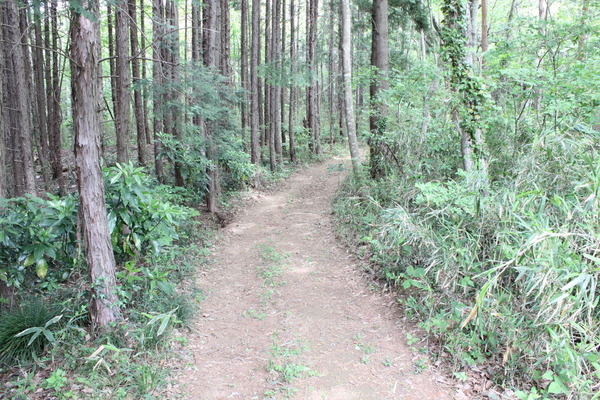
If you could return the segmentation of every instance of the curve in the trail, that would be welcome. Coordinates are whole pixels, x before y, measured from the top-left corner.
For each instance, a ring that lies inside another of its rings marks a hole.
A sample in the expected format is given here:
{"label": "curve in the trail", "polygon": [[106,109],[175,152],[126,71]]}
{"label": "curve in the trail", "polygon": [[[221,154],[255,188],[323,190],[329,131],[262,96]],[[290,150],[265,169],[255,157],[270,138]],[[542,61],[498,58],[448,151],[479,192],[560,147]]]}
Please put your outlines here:
{"label": "curve in the trail", "polygon": [[296,173],[275,193],[250,195],[255,199],[222,231],[214,252],[214,261],[199,274],[198,283],[207,295],[187,348],[187,364],[182,368],[178,392],[186,398],[204,400],[227,399],[327,399],[332,400],[451,399],[450,390],[440,385],[441,377],[428,369],[424,356],[410,350],[393,299],[384,296],[362,276],[350,255],[336,242],[330,215],[332,198],[345,174],[346,161],[334,159]]}

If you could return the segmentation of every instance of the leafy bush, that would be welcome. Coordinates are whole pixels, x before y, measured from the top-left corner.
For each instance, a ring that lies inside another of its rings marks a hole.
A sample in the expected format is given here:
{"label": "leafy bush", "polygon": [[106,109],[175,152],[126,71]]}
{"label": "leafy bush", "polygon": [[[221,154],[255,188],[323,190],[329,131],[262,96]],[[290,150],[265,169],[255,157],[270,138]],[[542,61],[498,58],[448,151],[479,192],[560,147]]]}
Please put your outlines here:
{"label": "leafy bush", "polygon": [[28,197],[12,199],[0,199],[0,252],[0,279],[6,282],[10,286],[20,287],[27,278],[32,279],[35,273],[39,279],[65,280],[69,275],[77,256],[77,244],[76,240],[77,214],[78,209],[75,196],[68,196],[61,198],[49,195],[49,200],[33,197]]}
{"label": "leafy bush", "polygon": [[157,253],[164,247],[170,245],[179,238],[179,228],[183,222],[196,214],[195,210],[170,203],[167,191],[160,189],[156,190],[150,188],[150,178],[143,173],[143,168],[137,168],[131,164],[117,165],[106,170],[106,200],[108,212],[109,229],[111,233],[113,248],[115,252],[122,260],[144,254],[150,251]]}

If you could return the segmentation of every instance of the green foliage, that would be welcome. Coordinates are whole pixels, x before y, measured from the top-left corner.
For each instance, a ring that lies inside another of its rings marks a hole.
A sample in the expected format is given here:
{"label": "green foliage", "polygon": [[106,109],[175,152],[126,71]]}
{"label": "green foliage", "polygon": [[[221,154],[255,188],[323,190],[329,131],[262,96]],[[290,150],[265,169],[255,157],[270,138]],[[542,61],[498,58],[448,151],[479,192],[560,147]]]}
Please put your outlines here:
{"label": "green foliage", "polygon": [[195,202],[200,202],[206,194],[209,181],[208,171],[218,167],[222,170],[225,189],[231,190],[238,189],[249,183],[254,174],[254,167],[244,149],[242,132],[235,114],[230,111],[242,100],[239,92],[221,75],[199,63],[189,62],[183,69],[179,80],[160,87],[153,87],[156,94],[172,92],[185,93],[185,97],[176,95],[171,101],[161,104],[160,114],[175,113],[182,122],[178,126],[168,127],[172,134],[158,133],[162,148],[160,157],[180,166],[186,188],[196,196]]}
{"label": "green foliage", "polygon": [[60,308],[37,302],[31,302],[14,309],[0,312],[0,364],[14,365],[23,362],[29,362],[42,355],[48,346],[56,343],[55,332],[62,317]]}
{"label": "green foliage", "polygon": [[76,263],[77,252],[76,235],[77,213],[77,205],[75,197],[69,196],[61,198],[54,196],[49,196],[49,200],[33,197],[10,199],[0,199],[0,253],[0,279],[6,282],[10,286],[20,287],[27,280],[33,280],[37,277],[37,282],[53,280],[64,280],[68,277]]}
{"label": "green foliage", "polygon": [[[339,196],[336,207],[341,229],[351,230],[371,255],[379,275],[397,286],[402,294],[401,301],[408,312],[422,320],[421,327],[439,341],[447,353],[453,356],[458,369],[470,364],[487,363],[502,383],[535,385],[540,396],[591,394],[599,373],[595,350],[600,346],[597,305],[600,262],[596,251],[600,247],[598,225],[598,150],[588,153],[595,134],[571,143],[569,154],[552,150],[566,138],[549,135],[526,163],[537,168],[522,175],[520,180],[510,185],[498,183],[489,191],[477,174],[461,174],[455,179],[439,182],[395,177],[369,188],[370,198],[352,196],[357,188],[346,186],[347,197]],[[555,168],[556,163],[568,168],[568,177]],[[392,179],[397,187],[394,191],[388,185]]]}
{"label": "green foliage", "polygon": [[138,168],[130,164],[122,165],[118,164],[106,170],[106,199],[108,215],[109,228],[115,253],[125,259],[145,254],[149,251],[158,253],[166,246],[170,245],[179,238],[179,229],[183,222],[197,214],[194,210],[169,202],[169,191],[161,187],[151,188],[150,176],[145,175],[142,168]]}

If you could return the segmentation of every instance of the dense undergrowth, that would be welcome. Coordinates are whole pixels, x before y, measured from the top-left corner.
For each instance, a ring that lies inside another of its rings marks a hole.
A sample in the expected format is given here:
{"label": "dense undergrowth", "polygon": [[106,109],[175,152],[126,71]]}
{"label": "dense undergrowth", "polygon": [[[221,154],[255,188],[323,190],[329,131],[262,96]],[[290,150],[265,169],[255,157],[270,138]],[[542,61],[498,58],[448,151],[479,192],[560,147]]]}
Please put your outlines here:
{"label": "dense undergrowth", "polygon": [[[90,332],[88,272],[80,245],[78,222],[78,199],[73,195],[62,197],[48,195],[45,199],[33,197],[0,200],[0,277],[12,294],[11,299],[3,297],[0,310],[0,393],[7,399],[83,399],[157,399],[165,397],[177,363],[172,351],[186,344],[185,331],[205,295],[193,283],[196,269],[209,260],[211,243],[219,218],[196,211],[199,191],[159,184],[141,168],[128,164],[105,168],[106,201],[111,238],[117,264],[118,295],[123,318],[106,333]],[[225,190],[221,198],[221,214],[233,212],[238,191],[244,190],[251,181],[246,174],[254,175],[258,184],[265,188],[287,176],[296,166],[287,164],[273,172],[251,165],[246,157],[228,153],[223,157]],[[306,155],[305,161],[315,161]]]}
{"label": "dense undergrowth", "polygon": [[[487,53],[484,73],[486,103],[481,116],[490,171],[463,173],[459,137],[451,116],[459,97],[443,86],[443,70],[427,62],[401,64],[406,68],[392,71],[391,89],[385,94],[390,110],[384,142],[386,149],[386,177],[376,182],[367,178],[347,180],[334,205],[340,235],[370,259],[375,273],[399,291],[398,300],[405,313],[416,321],[436,350],[434,354],[450,363],[459,377],[482,375],[495,383],[494,389],[508,398],[532,399],[600,399],[600,288],[600,150],[599,99],[597,51],[589,53],[586,62],[573,56],[574,50],[552,42],[557,54],[551,68],[529,67],[535,41],[521,42],[521,36]],[[568,30],[557,23],[552,34],[568,36]]]}
{"label": "dense undergrowth", "polygon": [[179,336],[171,334],[189,322],[201,294],[188,283],[196,267],[208,253],[202,248],[210,238],[210,234],[197,218],[199,212],[184,205],[188,199],[185,192],[168,186],[157,185],[141,169],[130,165],[117,165],[106,170],[106,195],[112,244],[119,267],[117,274],[119,296],[123,317],[108,334],[94,335],[89,329],[89,287],[87,271],[80,246],[77,219],[78,205],[75,196],[40,198],[32,197],[2,200],[0,219],[3,228],[0,240],[0,254],[2,279],[13,292],[12,307],[5,306],[0,312],[0,368],[3,398],[111,398],[157,398],[168,377],[169,358],[164,350],[176,344]]}
{"label": "dense undergrowth", "polygon": [[444,179],[433,174],[407,175],[390,173],[383,181],[348,180],[336,200],[335,209],[340,235],[368,255],[378,276],[397,288],[401,306],[406,314],[414,318],[430,340],[438,345],[437,355],[452,364],[456,372],[462,374],[477,366],[505,392],[523,399],[551,398],[600,399],[600,314],[598,310],[600,266],[600,159],[597,146],[600,140],[597,132],[550,132],[527,147],[528,154],[515,163],[509,176],[497,177],[490,186],[480,175],[460,172]]}

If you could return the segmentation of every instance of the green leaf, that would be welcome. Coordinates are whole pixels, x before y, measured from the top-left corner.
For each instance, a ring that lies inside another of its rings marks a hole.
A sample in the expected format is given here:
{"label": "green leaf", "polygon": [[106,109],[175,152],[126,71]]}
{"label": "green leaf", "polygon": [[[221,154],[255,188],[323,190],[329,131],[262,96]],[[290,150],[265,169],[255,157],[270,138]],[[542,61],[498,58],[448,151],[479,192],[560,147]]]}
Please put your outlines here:
{"label": "green leaf", "polygon": [[38,260],[36,264],[36,274],[40,279],[44,279],[47,275],[48,269],[48,265],[44,258]]}
{"label": "green leaf", "polygon": [[32,265],[36,260],[34,253],[30,253],[25,260],[24,264],[23,265],[27,267],[28,266]]}
{"label": "green leaf", "polygon": [[555,394],[568,394],[569,391],[567,387],[563,384],[561,380],[557,378],[556,380],[552,381],[548,387],[548,393]]}
{"label": "green leaf", "polygon": [[158,336],[162,335],[167,328],[170,321],[171,317],[172,316],[168,315],[164,317],[162,322],[157,332],[157,336]]}

